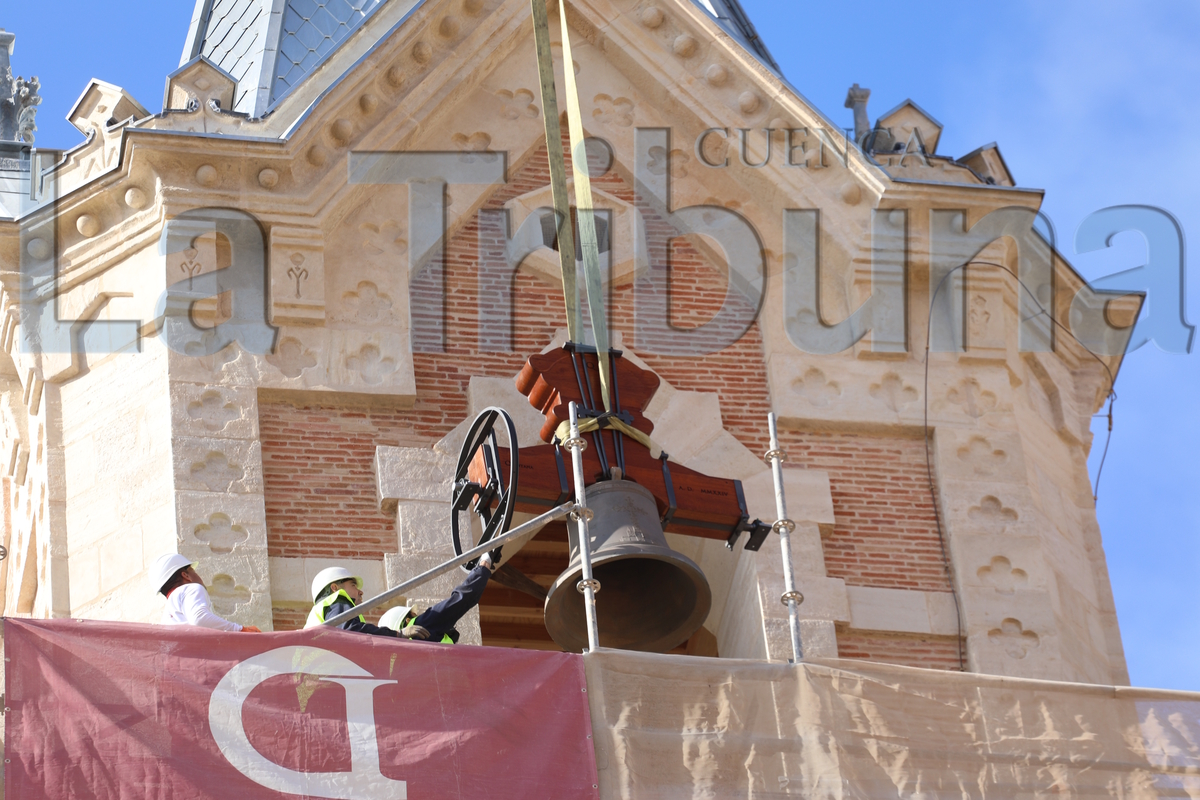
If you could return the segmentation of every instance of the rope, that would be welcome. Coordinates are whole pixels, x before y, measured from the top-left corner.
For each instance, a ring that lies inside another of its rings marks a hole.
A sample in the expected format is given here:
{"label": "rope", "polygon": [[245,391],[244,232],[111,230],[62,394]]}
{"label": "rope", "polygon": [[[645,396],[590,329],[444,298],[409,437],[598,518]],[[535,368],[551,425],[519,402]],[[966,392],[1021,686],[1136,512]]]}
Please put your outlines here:
{"label": "rope", "polygon": [[[648,448],[653,458],[660,458],[664,449],[651,439],[649,435],[633,427],[617,417],[602,416],[582,419],[578,421],[578,427],[580,434],[597,431],[603,428],[610,428],[631,438]],[[562,421],[555,431],[555,437],[560,442],[565,441],[570,435],[570,421]]]}

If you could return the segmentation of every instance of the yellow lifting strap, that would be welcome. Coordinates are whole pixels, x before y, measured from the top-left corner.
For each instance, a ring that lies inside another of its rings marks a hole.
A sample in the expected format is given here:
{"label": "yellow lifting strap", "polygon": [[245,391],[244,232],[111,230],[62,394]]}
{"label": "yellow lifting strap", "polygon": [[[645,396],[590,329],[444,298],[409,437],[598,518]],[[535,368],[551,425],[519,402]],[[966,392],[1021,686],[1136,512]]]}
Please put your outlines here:
{"label": "yellow lifting strap", "polygon": [[[574,258],[574,232],[565,177],[565,164],[561,144],[561,133],[556,95],[546,0],[531,0],[537,58],[550,173],[553,203],[558,228],[559,254],[569,341],[579,341],[576,278]],[[571,247],[564,246],[564,242],[572,243]]]}
{"label": "yellow lifting strap", "polygon": [[[590,320],[595,342],[604,411],[611,411],[611,366],[606,312],[599,266],[599,254],[583,130],[564,0],[559,0],[568,124],[580,244]],[[582,343],[577,335],[574,239],[571,223],[555,91],[552,54],[550,46],[546,0],[531,0],[548,150],[550,157],[552,192],[556,214],[559,220],[559,250],[568,319],[568,336],[572,342]]]}
{"label": "yellow lifting strap", "polygon": [[[660,458],[662,454],[662,448],[645,433],[635,428],[616,417],[608,417],[603,420],[603,426],[599,418],[592,417],[578,420],[578,426],[580,434],[592,432],[605,427],[613,429],[633,439],[648,448],[653,458]],[[558,425],[554,433],[559,442],[564,442],[570,435],[570,423],[568,419]]]}

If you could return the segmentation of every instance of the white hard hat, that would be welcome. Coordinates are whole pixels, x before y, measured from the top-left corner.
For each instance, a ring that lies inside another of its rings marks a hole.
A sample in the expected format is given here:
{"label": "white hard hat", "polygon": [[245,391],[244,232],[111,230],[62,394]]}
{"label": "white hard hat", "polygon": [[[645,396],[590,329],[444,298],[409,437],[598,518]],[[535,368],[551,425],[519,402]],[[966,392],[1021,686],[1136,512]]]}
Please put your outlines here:
{"label": "white hard hat", "polygon": [[190,560],[180,554],[162,554],[152,563],[149,570],[149,577],[153,591],[159,592],[175,573],[181,569],[193,565]]}
{"label": "white hard hat", "polygon": [[355,580],[357,586],[361,591],[362,585],[362,579],[343,567],[329,567],[320,571],[313,580],[311,594],[315,603],[321,592],[332,583],[351,579]]}
{"label": "white hard hat", "polygon": [[412,611],[412,607],[408,606],[397,606],[387,610],[380,618],[378,626],[392,629],[398,632],[402,629],[403,623],[407,615]]}

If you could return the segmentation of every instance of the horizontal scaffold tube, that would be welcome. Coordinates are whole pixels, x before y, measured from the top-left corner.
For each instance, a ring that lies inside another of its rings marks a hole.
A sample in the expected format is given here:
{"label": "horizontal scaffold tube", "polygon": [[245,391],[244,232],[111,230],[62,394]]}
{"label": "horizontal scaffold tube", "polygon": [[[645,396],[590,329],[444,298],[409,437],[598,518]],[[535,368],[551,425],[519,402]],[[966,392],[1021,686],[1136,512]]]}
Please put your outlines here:
{"label": "horizontal scaffold tube", "polygon": [[566,517],[575,508],[575,504],[567,502],[503,534],[473,548],[429,570],[359,604],[348,610],[326,620],[323,624],[327,626],[337,626],[450,571],[457,567],[505,544],[549,523]]}

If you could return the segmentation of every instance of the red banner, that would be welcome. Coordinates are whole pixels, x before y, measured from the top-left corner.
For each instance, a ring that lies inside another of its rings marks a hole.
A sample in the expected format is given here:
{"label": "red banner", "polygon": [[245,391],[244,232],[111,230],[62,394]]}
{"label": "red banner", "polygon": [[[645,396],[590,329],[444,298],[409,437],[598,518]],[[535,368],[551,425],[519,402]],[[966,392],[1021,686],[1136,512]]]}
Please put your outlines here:
{"label": "red banner", "polygon": [[8,619],[4,626],[6,682],[5,795],[9,800],[41,798],[340,798],[364,800],[595,798],[597,781],[582,657],[578,655],[480,647],[413,643],[334,630],[263,634],[227,633],[190,628],[70,620],[34,621]]}

